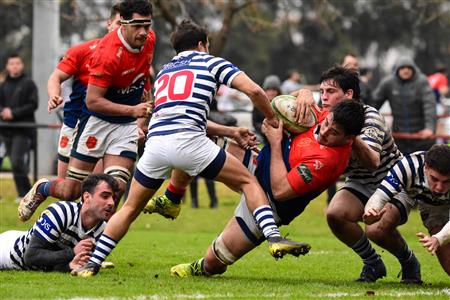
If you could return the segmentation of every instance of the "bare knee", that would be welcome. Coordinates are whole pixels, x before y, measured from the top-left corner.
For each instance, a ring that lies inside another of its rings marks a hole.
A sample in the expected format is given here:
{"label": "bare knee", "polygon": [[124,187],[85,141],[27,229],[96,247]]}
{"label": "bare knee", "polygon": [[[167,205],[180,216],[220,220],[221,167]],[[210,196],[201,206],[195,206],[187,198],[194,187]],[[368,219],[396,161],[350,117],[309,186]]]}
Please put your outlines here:
{"label": "bare knee", "polygon": [[337,226],[345,221],[346,218],[344,213],[338,209],[333,208],[335,207],[330,206],[327,208],[326,215],[327,221],[330,227],[334,227]]}
{"label": "bare knee", "polygon": [[370,225],[366,226],[365,231],[367,237],[371,240],[376,242],[377,241],[381,241],[386,236],[387,230],[386,226],[384,226],[381,222],[377,222],[377,223]]}

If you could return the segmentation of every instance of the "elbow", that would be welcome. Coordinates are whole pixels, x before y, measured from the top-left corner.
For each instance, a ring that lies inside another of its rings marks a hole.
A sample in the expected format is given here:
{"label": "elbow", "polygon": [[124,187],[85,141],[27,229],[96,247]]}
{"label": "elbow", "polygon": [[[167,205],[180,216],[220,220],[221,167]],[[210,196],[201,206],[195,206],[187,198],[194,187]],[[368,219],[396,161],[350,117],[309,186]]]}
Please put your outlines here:
{"label": "elbow", "polygon": [[98,104],[95,98],[89,97],[87,97],[86,100],[86,107],[87,107],[89,111],[96,112],[98,105],[96,104]]}
{"label": "elbow", "polygon": [[252,99],[260,97],[265,95],[264,90],[262,88],[255,84],[248,90],[248,96]]}

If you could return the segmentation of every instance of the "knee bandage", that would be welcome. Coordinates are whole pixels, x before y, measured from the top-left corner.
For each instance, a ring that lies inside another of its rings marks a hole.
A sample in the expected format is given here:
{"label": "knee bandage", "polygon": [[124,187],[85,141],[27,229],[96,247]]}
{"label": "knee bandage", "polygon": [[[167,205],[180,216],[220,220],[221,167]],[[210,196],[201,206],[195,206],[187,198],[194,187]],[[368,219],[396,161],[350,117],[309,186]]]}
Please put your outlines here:
{"label": "knee bandage", "polygon": [[222,233],[213,241],[212,246],[213,252],[217,259],[226,265],[230,265],[234,263],[234,262],[238,260],[238,257],[234,256],[226,246],[223,241],[222,237]]}
{"label": "knee bandage", "polygon": [[131,178],[131,174],[129,170],[123,167],[119,166],[110,166],[104,170],[104,173],[112,176],[117,179],[123,181],[126,185],[128,182]]}
{"label": "knee bandage", "polygon": [[82,181],[91,174],[91,172],[75,168],[75,167],[69,165],[69,166],[66,173],[66,178],[81,182]]}

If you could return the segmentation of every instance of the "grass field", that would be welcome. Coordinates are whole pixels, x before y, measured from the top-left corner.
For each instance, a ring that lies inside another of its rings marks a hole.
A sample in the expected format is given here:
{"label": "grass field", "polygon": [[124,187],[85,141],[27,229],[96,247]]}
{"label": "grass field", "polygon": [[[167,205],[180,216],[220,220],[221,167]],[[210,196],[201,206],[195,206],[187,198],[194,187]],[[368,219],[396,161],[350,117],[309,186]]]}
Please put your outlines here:
{"label": "grass field", "polygon": [[[300,218],[281,230],[283,234],[289,233],[289,238],[309,242],[312,246],[311,252],[302,258],[288,257],[275,261],[268,253],[267,244],[262,245],[233,265],[225,274],[209,278],[172,278],[169,273],[170,267],[178,263],[189,262],[202,256],[207,247],[220,231],[232,214],[239,197],[222,185],[218,185],[219,209],[208,209],[208,201],[203,182],[199,181],[200,209],[191,209],[189,205],[183,205],[180,217],[174,221],[167,220],[158,215],[141,215],[109,258],[116,265],[116,269],[104,270],[97,276],[91,279],[74,278],[67,274],[17,271],[0,271],[0,299],[174,299],[264,299],[325,299],[329,298],[354,299],[374,296],[378,299],[450,299],[450,279],[441,268],[436,258],[428,254],[419,244],[414,234],[423,229],[417,213],[413,212],[407,225],[400,228],[422,264],[422,276],[425,283],[421,286],[401,286],[397,277],[400,267],[397,261],[389,254],[377,248],[388,268],[388,276],[372,284],[359,284],[351,281],[359,275],[362,264],[357,256],[337,240],[328,229],[323,213],[325,202],[324,197],[318,198],[311,204]],[[11,180],[1,179],[0,192],[2,199],[0,206],[0,232],[12,229],[27,230],[32,224],[31,220],[24,224],[17,220],[14,188]]]}

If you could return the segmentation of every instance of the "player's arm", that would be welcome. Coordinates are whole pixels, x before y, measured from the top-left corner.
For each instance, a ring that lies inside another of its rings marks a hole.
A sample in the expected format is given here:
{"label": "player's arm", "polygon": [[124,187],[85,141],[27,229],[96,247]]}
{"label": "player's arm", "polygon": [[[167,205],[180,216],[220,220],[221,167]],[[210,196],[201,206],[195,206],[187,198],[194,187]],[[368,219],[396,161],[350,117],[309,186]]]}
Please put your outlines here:
{"label": "player's arm", "polygon": [[49,112],[59,106],[63,101],[63,99],[61,95],[61,84],[71,76],[71,75],[57,68],[55,68],[55,69],[48,79],[47,88],[47,92],[49,97],[48,104],[48,112]]}
{"label": "player's arm", "polygon": [[244,72],[240,72],[232,81],[231,86],[232,87],[246,94],[251,100],[258,110],[260,110],[264,115],[268,122],[274,126],[278,125],[278,120],[270,106],[270,102],[265,93],[263,89],[247,76]]}
{"label": "player's arm", "polygon": [[219,124],[208,119],[207,123],[207,127],[206,131],[208,136],[223,136],[231,138],[235,140],[241,147],[246,149],[250,148],[254,148],[260,142],[258,142],[255,134],[247,128],[241,127],[227,126]]}
{"label": "player's arm", "polygon": [[271,149],[270,166],[270,182],[274,198],[279,201],[287,200],[297,196],[297,194],[290,184],[287,177],[288,172],[284,163],[282,154],[282,150],[283,126],[282,122],[279,123],[278,127],[274,127],[268,124],[267,120],[264,120],[262,126],[262,131],[266,136],[270,144]]}
{"label": "player's arm", "polygon": [[93,112],[107,115],[112,116],[131,116],[135,118],[139,118],[148,116],[151,112],[151,104],[147,102],[140,103],[134,106],[126,105],[121,104],[112,102],[105,98],[105,95],[107,91],[107,87],[103,87],[95,85],[89,83],[87,89],[86,104],[88,109]]}
{"label": "player's arm", "polygon": [[431,254],[435,255],[439,247],[447,244],[450,243],[450,222],[447,222],[445,226],[437,233],[431,236],[429,236],[421,232],[417,233],[420,242]]}
{"label": "player's arm", "polygon": [[380,162],[380,154],[371,147],[365,142],[363,140],[361,136],[357,136],[353,144],[353,154],[363,167],[370,171],[373,171],[379,168]]}

